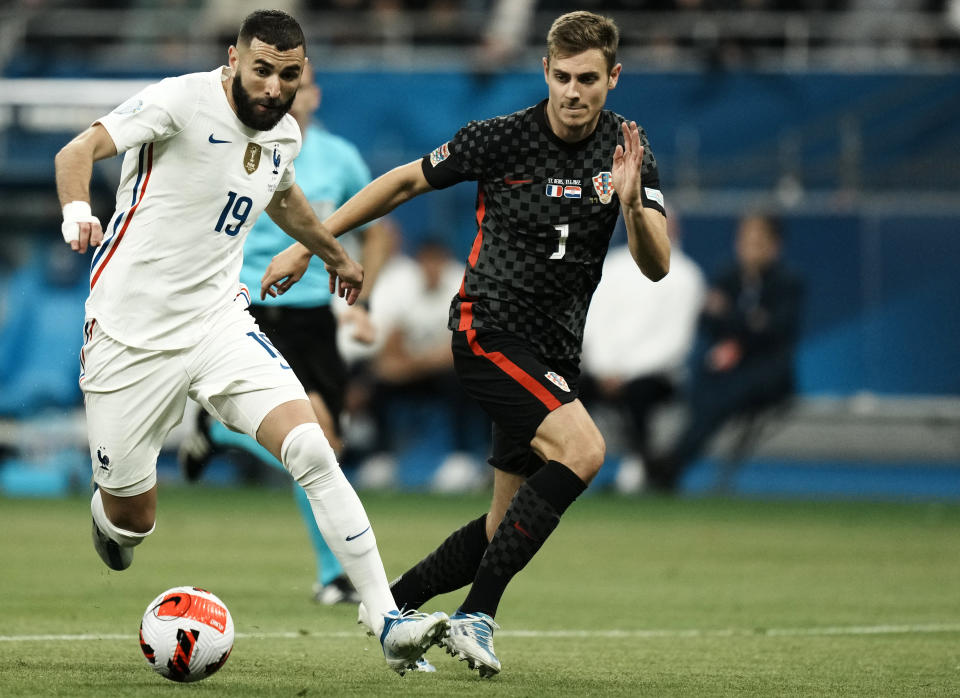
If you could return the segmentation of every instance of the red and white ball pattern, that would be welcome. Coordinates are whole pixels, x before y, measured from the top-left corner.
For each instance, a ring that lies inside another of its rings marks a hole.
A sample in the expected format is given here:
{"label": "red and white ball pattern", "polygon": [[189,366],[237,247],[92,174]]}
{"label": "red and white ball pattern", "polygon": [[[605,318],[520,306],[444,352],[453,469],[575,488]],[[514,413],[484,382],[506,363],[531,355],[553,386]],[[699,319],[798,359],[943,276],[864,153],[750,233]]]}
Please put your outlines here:
{"label": "red and white ball pattern", "polygon": [[231,615],[225,604],[216,595],[196,587],[185,586],[168,589],[156,597],[148,606],[142,618],[140,629],[140,644],[142,652],[154,671],[171,680],[181,682],[192,682],[206,678],[220,669],[229,657],[234,642],[234,627]]}

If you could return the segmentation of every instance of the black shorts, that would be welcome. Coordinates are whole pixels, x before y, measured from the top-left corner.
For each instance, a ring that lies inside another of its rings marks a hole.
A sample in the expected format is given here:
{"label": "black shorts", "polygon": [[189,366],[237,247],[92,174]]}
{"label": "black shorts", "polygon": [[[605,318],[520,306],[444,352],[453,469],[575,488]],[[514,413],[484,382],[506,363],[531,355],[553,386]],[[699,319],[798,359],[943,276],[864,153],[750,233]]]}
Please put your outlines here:
{"label": "black shorts", "polygon": [[257,304],[249,306],[249,310],[261,329],[286,360],[307,392],[318,392],[332,415],[339,436],[340,432],[340,416],[343,409],[347,377],[346,366],[337,348],[337,322],[329,306],[306,308]]}
{"label": "black shorts", "polygon": [[542,356],[517,335],[497,330],[473,329],[453,332],[452,345],[456,373],[466,393],[478,402],[493,420],[493,444],[491,465],[505,471],[528,476],[541,467],[542,461],[530,450],[530,444],[543,420],[551,411],[578,398],[579,380],[579,362],[575,359],[556,359]]}

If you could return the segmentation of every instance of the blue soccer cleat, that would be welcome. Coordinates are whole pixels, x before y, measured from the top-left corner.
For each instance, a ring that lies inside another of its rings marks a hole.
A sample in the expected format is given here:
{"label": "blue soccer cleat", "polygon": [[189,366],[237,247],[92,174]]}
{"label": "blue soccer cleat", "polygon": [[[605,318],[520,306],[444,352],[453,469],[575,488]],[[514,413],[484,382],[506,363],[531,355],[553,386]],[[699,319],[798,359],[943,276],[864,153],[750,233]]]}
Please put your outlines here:
{"label": "blue soccer cleat", "polygon": [[445,613],[439,612],[428,614],[416,611],[408,611],[402,614],[398,611],[392,611],[384,616],[385,622],[380,638],[384,653],[388,666],[402,676],[408,670],[429,671],[417,666],[427,649],[435,644],[439,644],[449,629],[449,618]]}
{"label": "blue soccer cleat", "polygon": [[440,642],[449,654],[467,662],[470,669],[477,669],[481,677],[486,678],[496,675],[501,669],[501,664],[494,652],[493,643],[493,631],[500,628],[491,617],[483,613],[464,613],[458,610],[450,619],[448,636]]}

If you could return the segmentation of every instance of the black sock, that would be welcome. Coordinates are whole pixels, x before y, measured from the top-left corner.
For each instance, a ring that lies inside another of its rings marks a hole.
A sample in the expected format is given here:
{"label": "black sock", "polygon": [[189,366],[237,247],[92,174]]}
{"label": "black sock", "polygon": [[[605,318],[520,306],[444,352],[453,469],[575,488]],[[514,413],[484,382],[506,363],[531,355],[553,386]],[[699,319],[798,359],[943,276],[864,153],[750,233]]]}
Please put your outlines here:
{"label": "black sock", "polygon": [[418,608],[436,595],[460,589],[473,581],[487,545],[486,528],[486,513],[455,531],[432,552],[391,584],[391,591],[398,608],[405,610]]}
{"label": "black sock", "polygon": [[559,462],[549,461],[518,489],[484,554],[472,586],[460,609],[466,613],[481,612],[493,617],[508,583],[532,558],[556,527],[564,511],[586,489],[586,484],[571,470]]}

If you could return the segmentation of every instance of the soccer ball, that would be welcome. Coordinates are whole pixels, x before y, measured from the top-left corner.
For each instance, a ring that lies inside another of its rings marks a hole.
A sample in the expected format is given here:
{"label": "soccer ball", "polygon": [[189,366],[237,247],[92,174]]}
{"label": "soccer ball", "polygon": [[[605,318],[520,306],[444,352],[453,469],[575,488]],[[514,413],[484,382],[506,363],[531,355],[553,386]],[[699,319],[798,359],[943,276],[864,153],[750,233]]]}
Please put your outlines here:
{"label": "soccer ball", "polygon": [[141,650],[155,672],[168,679],[179,682],[195,682],[212,675],[224,665],[233,647],[234,627],[231,615],[225,604],[212,593],[196,587],[184,586],[172,588],[160,594],[148,606],[141,621],[139,638]]}

